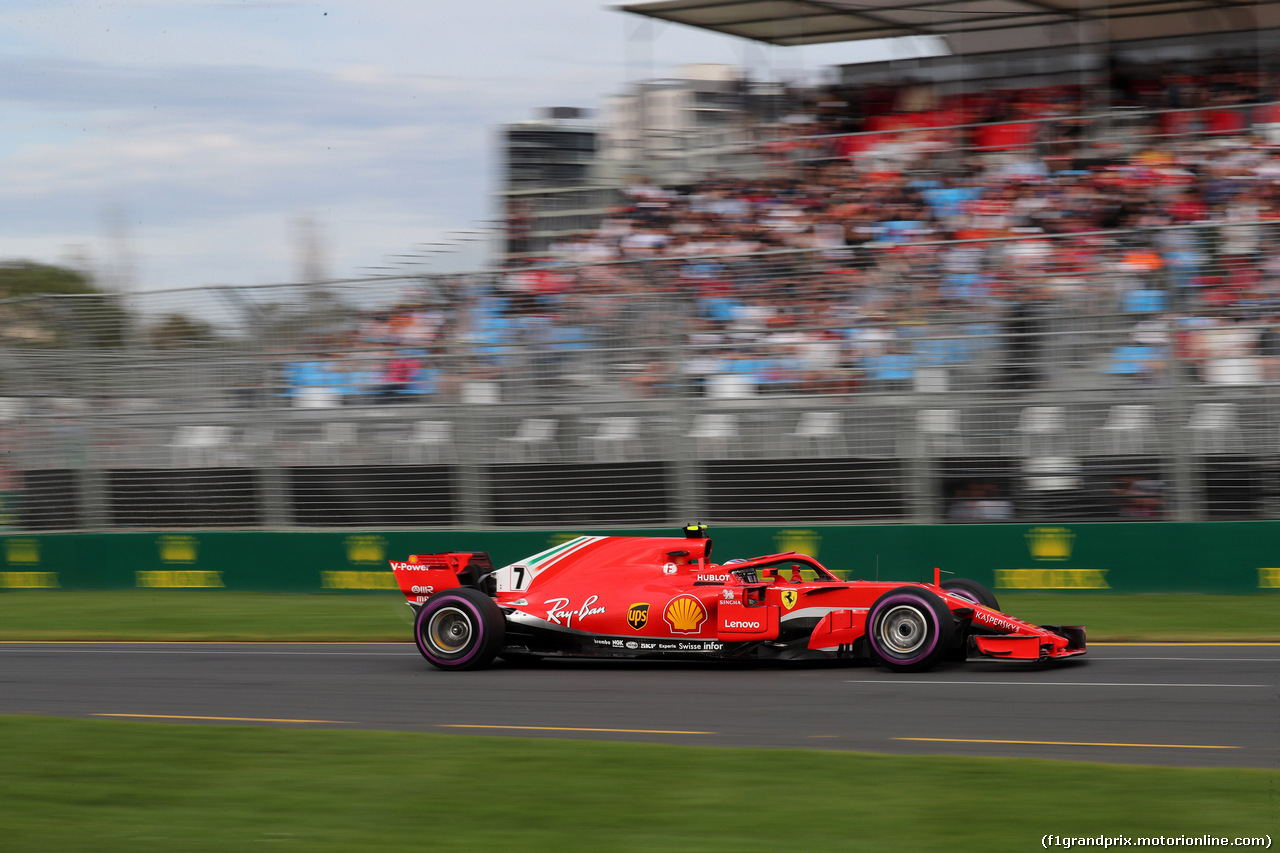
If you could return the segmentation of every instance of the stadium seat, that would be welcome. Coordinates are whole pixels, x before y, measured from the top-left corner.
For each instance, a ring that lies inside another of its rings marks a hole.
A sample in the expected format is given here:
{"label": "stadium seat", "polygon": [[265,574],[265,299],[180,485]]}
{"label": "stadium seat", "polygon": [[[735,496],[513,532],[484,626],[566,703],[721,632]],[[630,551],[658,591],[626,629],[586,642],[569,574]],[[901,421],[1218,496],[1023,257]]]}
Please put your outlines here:
{"label": "stadium seat", "polygon": [[521,421],[514,435],[499,438],[506,451],[505,456],[510,461],[544,461],[554,455],[556,433],[558,428],[558,421],[551,418],[527,418]]}
{"label": "stadium seat", "polygon": [[1152,414],[1152,406],[1144,404],[1122,404],[1112,406],[1103,425],[1096,430],[1093,437],[1092,450],[1096,453],[1115,455],[1139,455],[1150,452],[1150,445],[1154,443],[1154,424]]}
{"label": "stadium seat", "polygon": [[956,409],[922,409],[917,412],[916,425],[926,455],[958,454],[964,451],[964,444],[960,422],[960,412]]}
{"label": "stadium seat", "polygon": [[846,451],[845,441],[841,430],[841,418],[839,412],[825,411],[807,411],[801,415],[793,431],[786,435],[787,445],[793,454],[799,456],[842,456]]}
{"label": "stadium seat", "polygon": [[1065,410],[1059,406],[1030,406],[1023,409],[1020,415],[1017,427],[1020,454],[1023,458],[1058,457],[1066,450],[1062,445],[1066,440]]}
{"label": "stadium seat", "polygon": [[453,434],[453,425],[452,421],[432,420],[414,422],[412,426],[409,436],[400,440],[397,444],[395,455],[403,458],[411,464],[433,463],[442,460],[452,448]]}
{"label": "stadium seat", "polygon": [[1193,434],[1193,449],[1196,454],[1203,454],[1237,452],[1242,449],[1242,436],[1238,422],[1237,407],[1234,403],[1203,402],[1196,405],[1187,427]]}
{"label": "stadium seat", "polygon": [[356,445],[358,434],[358,424],[346,422],[328,422],[322,426],[320,438],[306,442],[310,462],[321,464],[341,464],[346,461],[347,450]]}
{"label": "stadium seat", "polygon": [[639,417],[621,416],[613,416],[595,419],[595,431],[580,438],[580,455],[598,462],[605,461],[626,461],[638,455],[640,451],[640,421]]}
{"label": "stadium seat", "polygon": [[702,459],[720,459],[735,455],[740,449],[737,444],[739,438],[737,416],[726,413],[704,413],[696,416],[693,426],[687,437],[693,441],[697,458]]}
{"label": "stadium seat", "polygon": [[178,427],[169,446],[174,466],[203,466],[216,465],[222,453],[226,450],[232,439],[233,428],[229,426],[209,425],[189,425]]}

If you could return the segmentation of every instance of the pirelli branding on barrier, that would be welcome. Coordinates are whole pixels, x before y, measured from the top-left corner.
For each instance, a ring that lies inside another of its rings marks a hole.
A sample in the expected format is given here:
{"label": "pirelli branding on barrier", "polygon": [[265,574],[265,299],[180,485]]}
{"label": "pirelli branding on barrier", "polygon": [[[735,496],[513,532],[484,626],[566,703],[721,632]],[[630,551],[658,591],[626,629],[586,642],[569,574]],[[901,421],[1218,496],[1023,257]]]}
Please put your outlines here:
{"label": "pirelli branding on barrier", "polygon": [[1033,590],[1038,589],[1111,589],[1106,579],[1107,570],[1097,569],[1062,569],[998,569],[994,571],[996,588]]}
{"label": "pirelli branding on barrier", "polygon": [[0,573],[0,589],[53,589],[60,588],[58,573],[46,571],[5,571]]}
{"label": "pirelli branding on barrier", "polygon": [[32,537],[10,537],[4,541],[4,552],[5,562],[10,566],[17,566],[28,568],[40,565],[41,559],[40,539]]}
{"label": "pirelli branding on barrier", "polygon": [[[1014,590],[1106,590],[1112,588],[1107,580],[1108,569],[1086,568],[1068,568],[1057,564],[1035,568],[994,569],[994,585],[997,589]],[[1060,563],[1071,561],[1076,535],[1071,529],[1063,527],[1032,527],[1024,536],[1032,560],[1037,562]]]}
{"label": "pirelli branding on barrier", "polygon": [[191,565],[197,562],[199,547],[199,541],[194,536],[184,535],[164,535],[157,539],[157,546],[161,562],[167,564]]}
{"label": "pirelli branding on barrier", "polygon": [[342,571],[321,571],[321,584],[323,589],[330,590],[395,590],[399,589],[396,579],[390,570],[379,571],[340,570]]}
{"label": "pirelli branding on barrier", "polygon": [[[134,572],[135,586],[139,588],[156,589],[218,589],[226,587],[222,571],[191,568],[167,568],[156,570],[140,570]],[[160,562],[166,566],[183,567],[194,566],[198,561],[201,541],[191,534],[160,535],[155,541]]]}
{"label": "pirelli branding on barrier", "polygon": [[135,572],[136,586],[140,588],[225,588],[223,572],[206,570],[150,570]]}
{"label": "pirelli branding on barrier", "polygon": [[58,572],[40,570],[41,558],[40,540],[33,537],[10,537],[4,540],[3,552],[7,570],[0,571],[0,589],[55,589],[61,587]]}
{"label": "pirelli branding on barrier", "polygon": [[784,529],[778,531],[773,538],[778,552],[783,553],[792,551],[810,556],[819,559],[819,550],[822,539],[818,532],[811,529]]}
{"label": "pirelli branding on barrier", "polygon": [[[1280,520],[1271,521],[1033,524],[715,526],[710,530],[721,558],[795,551],[815,555],[831,569],[850,578],[913,581],[931,578],[935,565],[957,577],[968,577],[1003,592],[1036,592],[1280,594]],[[36,534],[21,532],[0,535],[0,593],[11,590],[187,589],[398,594],[387,560],[451,550],[488,551],[500,565],[545,549],[549,539],[562,539],[555,530],[451,531],[193,531]],[[636,603],[627,612],[632,633],[675,619],[682,635],[693,636],[694,612],[684,604],[668,613],[668,599]],[[591,535],[676,536],[674,529],[592,530]]]}
{"label": "pirelli branding on barrier", "polygon": [[360,534],[347,536],[342,540],[348,569],[322,570],[320,574],[320,589],[332,591],[353,591],[398,590],[398,585],[392,572],[387,567],[388,556],[387,539],[381,535]]}
{"label": "pirelli branding on barrier", "polygon": [[386,566],[388,558],[387,549],[387,542],[384,537],[376,535],[352,535],[345,538],[344,543],[347,559],[350,564],[364,566]]}

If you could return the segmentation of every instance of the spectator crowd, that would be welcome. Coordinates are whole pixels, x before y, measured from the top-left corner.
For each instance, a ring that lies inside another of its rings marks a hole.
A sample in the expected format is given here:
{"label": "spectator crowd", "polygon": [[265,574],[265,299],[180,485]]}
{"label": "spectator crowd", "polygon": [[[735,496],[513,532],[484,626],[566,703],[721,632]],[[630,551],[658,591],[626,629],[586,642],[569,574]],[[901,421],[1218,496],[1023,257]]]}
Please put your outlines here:
{"label": "spectator crowd", "polygon": [[319,388],[344,401],[458,400],[473,392],[514,400],[609,393],[629,397],[971,388],[1029,390],[1062,384],[1159,384],[1177,364],[1189,381],[1230,384],[1280,380],[1280,109],[1276,83],[1253,60],[1215,65],[1117,68],[1110,89],[1063,85],[941,96],[922,84],[813,91],[773,136],[722,173],[676,187],[640,178],[625,189],[625,202],[591,232],[567,236],[537,259],[487,274],[437,279],[395,308],[358,318],[327,354],[289,364],[285,381],[299,402]]}

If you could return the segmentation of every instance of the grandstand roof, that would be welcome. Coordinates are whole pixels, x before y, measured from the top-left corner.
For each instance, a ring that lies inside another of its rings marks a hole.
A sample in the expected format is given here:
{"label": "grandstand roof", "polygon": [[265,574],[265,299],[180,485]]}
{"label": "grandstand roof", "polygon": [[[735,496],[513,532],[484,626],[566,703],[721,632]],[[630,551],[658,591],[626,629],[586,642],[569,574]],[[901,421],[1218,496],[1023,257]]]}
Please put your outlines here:
{"label": "grandstand roof", "polygon": [[927,35],[946,37],[952,53],[980,53],[1088,43],[1132,41],[1264,29],[1280,26],[1280,0],[1017,0],[738,0],[664,0],[621,5],[627,12],[783,46]]}

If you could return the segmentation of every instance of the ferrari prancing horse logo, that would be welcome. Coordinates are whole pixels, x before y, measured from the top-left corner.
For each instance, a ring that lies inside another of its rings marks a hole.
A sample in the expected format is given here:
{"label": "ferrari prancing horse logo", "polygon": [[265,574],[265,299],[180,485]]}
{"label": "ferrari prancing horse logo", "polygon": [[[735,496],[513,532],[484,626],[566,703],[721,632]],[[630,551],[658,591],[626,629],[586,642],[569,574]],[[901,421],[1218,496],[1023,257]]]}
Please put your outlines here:
{"label": "ferrari prancing horse logo", "polygon": [[627,620],[629,625],[634,629],[638,631],[642,629],[647,623],[650,605],[647,603],[637,603],[631,605],[628,609]]}
{"label": "ferrari prancing horse logo", "polygon": [[798,596],[798,592],[793,589],[785,589],[780,592],[780,597],[784,610],[789,610],[793,608],[797,602]]}

